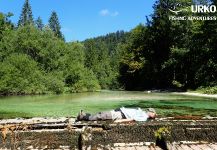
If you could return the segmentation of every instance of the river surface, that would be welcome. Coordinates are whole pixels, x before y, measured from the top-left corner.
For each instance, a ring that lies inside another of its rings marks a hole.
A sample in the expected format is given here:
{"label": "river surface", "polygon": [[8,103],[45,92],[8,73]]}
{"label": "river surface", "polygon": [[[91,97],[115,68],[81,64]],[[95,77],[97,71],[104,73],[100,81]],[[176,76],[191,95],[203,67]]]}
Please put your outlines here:
{"label": "river surface", "polygon": [[161,116],[191,115],[200,115],[204,116],[208,115],[213,116],[217,116],[217,99],[192,96],[187,96],[171,93],[156,93],[138,92],[116,91],[100,91],[102,92],[84,93],[78,93],[62,95],[51,95],[29,96],[20,96],[0,97],[0,118],[11,118],[34,117],[75,117],[82,108],[85,112],[95,113],[99,111],[114,109],[123,106],[128,107],[140,107],[144,109],[150,107],[155,107],[160,117]]}

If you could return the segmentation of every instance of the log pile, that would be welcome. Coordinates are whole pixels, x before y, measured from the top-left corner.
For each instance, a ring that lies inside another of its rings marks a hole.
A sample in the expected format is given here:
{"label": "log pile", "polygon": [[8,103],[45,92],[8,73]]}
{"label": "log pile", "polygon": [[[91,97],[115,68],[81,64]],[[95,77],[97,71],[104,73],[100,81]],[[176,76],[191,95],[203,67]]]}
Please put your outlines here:
{"label": "log pile", "polygon": [[0,120],[0,129],[1,133],[0,142],[0,149],[65,149],[79,150],[86,149],[94,150],[103,149],[156,149],[179,149],[195,149],[200,148],[213,149],[217,148],[217,120],[214,118],[201,118],[187,119],[182,117],[180,118],[158,118],[157,120],[153,121],[138,123],[134,123],[116,124],[112,122],[100,121],[102,122],[75,122],[75,119],[71,118],[42,118],[20,119]]}

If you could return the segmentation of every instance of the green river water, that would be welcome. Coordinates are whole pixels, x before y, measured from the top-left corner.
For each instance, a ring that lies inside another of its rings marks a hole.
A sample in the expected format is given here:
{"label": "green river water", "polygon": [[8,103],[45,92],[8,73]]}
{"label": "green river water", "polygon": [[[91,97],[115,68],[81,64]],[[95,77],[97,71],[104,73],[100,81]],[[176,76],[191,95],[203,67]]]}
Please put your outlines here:
{"label": "green river water", "polygon": [[116,91],[100,91],[102,92],[86,93],[79,93],[63,95],[52,95],[30,96],[20,96],[0,97],[0,119],[4,118],[35,117],[75,117],[81,108],[85,111],[93,113],[100,111],[113,109],[124,106],[127,107],[139,107],[143,108],[152,107],[156,108],[159,116],[165,116],[188,115],[200,115],[204,116],[208,115],[213,116],[217,116],[217,99],[192,96],[187,96],[170,93],[156,93],[138,92]]}

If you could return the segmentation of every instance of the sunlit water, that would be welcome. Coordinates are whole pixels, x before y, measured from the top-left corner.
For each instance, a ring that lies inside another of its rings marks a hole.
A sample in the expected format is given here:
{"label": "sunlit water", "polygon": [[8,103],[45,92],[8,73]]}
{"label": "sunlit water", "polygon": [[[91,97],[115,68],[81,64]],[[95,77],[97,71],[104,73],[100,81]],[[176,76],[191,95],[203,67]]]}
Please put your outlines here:
{"label": "sunlit water", "polygon": [[156,108],[159,115],[163,116],[186,115],[206,115],[217,116],[217,99],[216,99],[188,96],[179,95],[171,93],[157,93],[137,92],[115,91],[101,91],[103,92],[85,93],[79,93],[64,95],[54,95],[32,96],[23,96],[1,97],[0,100],[0,118],[30,117],[62,117],[60,116],[69,117],[76,116],[78,112],[82,109],[85,111],[93,113],[100,111],[114,109],[122,106],[129,107],[139,107],[143,108],[152,107]]}

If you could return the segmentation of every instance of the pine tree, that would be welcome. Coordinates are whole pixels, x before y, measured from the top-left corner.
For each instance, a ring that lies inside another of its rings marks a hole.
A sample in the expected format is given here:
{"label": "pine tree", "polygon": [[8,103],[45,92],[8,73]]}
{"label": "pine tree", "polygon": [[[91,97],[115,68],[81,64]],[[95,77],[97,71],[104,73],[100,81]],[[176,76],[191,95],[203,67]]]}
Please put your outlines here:
{"label": "pine tree", "polygon": [[63,33],[62,35],[61,28],[57,14],[55,11],[53,11],[49,20],[49,26],[52,31],[53,31],[56,36],[57,37],[63,40],[64,40]]}
{"label": "pine tree", "polygon": [[20,18],[18,22],[18,26],[23,26],[29,24],[33,24],[33,17],[30,2],[29,4],[29,0],[26,0],[23,6],[22,13],[21,12]]}
{"label": "pine tree", "polygon": [[41,18],[39,16],[35,22],[36,27],[40,30],[42,30],[44,26],[44,25]]}

